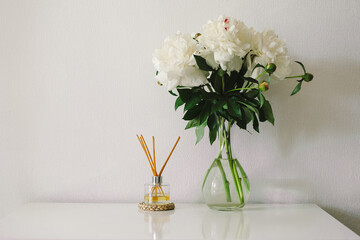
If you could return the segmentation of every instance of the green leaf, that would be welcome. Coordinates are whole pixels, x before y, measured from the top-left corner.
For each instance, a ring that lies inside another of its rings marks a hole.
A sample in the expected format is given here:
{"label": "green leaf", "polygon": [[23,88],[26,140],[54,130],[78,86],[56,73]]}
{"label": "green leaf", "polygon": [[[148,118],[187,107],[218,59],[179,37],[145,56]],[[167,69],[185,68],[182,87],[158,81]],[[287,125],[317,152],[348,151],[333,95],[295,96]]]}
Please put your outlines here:
{"label": "green leaf", "polygon": [[239,72],[240,75],[244,76],[246,73],[248,69],[247,58],[247,57],[251,51],[251,50],[247,53],[246,54],[242,59],[243,61],[241,68]]}
{"label": "green leaf", "polygon": [[217,124],[217,119],[215,114],[211,114],[208,118],[207,120],[207,124],[210,130],[215,128],[215,127]]}
{"label": "green leaf", "polygon": [[[226,74],[224,77],[224,92],[226,92],[233,89],[237,88],[237,79],[235,76],[234,78],[234,73],[232,73],[233,75],[230,75],[230,76]],[[232,71],[235,72],[237,71]],[[236,74],[238,74],[237,72]]]}
{"label": "green leaf", "polygon": [[259,133],[259,122],[257,118],[255,112],[253,115],[253,129],[257,132]]}
{"label": "green leaf", "polygon": [[188,102],[186,102],[184,109],[186,111],[190,109],[200,102],[201,100],[201,98],[197,96],[191,98],[190,99]]}
{"label": "green leaf", "polygon": [[221,109],[217,111],[217,115],[218,114],[223,117],[228,121],[231,121],[231,118],[227,112],[222,109]]}
{"label": "green leaf", "polygon": [[[234,87],[232,89],[233,89],[236,88],[242,88],[245,80],[244,79],[240,72],[234,71],[233,70],[230,74],[230,78],[231,84],[234,84]],[[231,89],[230,89],[229,89],[226,91],[231,90]]]}
{"label": "green leaf", "polygon": [[196,135],[196,144],[201,141],[204,135],[204,131],[206,124],[202,124],[202,125],[196,127],[195,131]]}
{"label": "green leaf", "polygon": [[216,101],[216,103],[211,106],[211,110],[210,114],[213,114],[222,109],[222,108],[226,103],[226,101],[222,99],[220,99]]}
{"label": "green leaf", "polygon": [[[241,129],[245,129],[246,131],[247,126],[246,119],[244,118],[240,119],[239,118],[236,122],[236,123]],[[242,114],[245,115],[245,113],[242,109]]]}
{"label": "green leaf", "polygon": [[215,114],[211,114],[213,115],[210,115],[207,121],[207,125],[209,129],[209,137],[210,143],[212,146],[212,143],[216,140],[217,136],[217,134],[219,127],[217,119]]}
{"label": "green leaf", "polygon": [[222,93],[222,77],[221,77],[217,74],[216,74],[214,79],[214,83],[213,86],[216,92],[218,93]]}
{"label": "green leaf", "polygon": [[302,81],[300,81],[296,86],[293,91],[292,90],[291,96],[297,93],[301,90]]}
{"label": "green leaf", "polygon": [[219,125],[217,123],[213,129],[209,129],[209,139],[211,146],[216,139],[218,134]]}
{"label": "green leaf", "polygon": [[178,97],[175,102],[175,112],[178,108],[179,107],[184,104],[184,103],[180,97]]}
{"label": "green leaf", "polygon": [[266,119],[263,111],[261,110],[263,109],[260,109],[259,116],[259,120],[260,122],[264,122],[268,119]]}
{"label": "green leaf", "polygon": [[247,108],[243,108],[243,112],[245,117],[246,124],[247,124],[253,120],[253,112]]}
{"label": "green leaf", "polygon": [[239,169],[244,182],[245,188],[248,194],[249,192],[250,194],[250,183],[247,175],[244,170],[240,164],[237,159],[235,159],[236,165],[237,165]]}
{"label": "green leaf", "polygon": [[259,93],[258,97],[260,104],[260,108],[263,106],[265,99],[260,90]]}
{"label": "green leaf", "polygon": [[262,65],[258,63],[259,64],[256,64],[252,71],[253,73],[255,69],[260,67],[261,68],[265,69],[266,68]]}
{"label": "green leaf", "polygon": [[202,124],[207,121],[208,118],[211,112],[211,106],[212,106],[211,102],[207,101],[206,101],[201,111],[200,116],[200,124]]}
{"label": "green leaf", "polygon": [[199,118],[195,118],[195,119],[190,120],[187,124],[185,128],[185,130],[189,129],[193,127],[196,127],[200,125],[200,121]]}
{"label": "green leaf", "polygon": [[274,125],[274,118],[271,106],[269,102],[270,101],[265,100],[263,105],[261,109],[263,114],[264,114],[265,119],[267,120]]}
{"label": "green leaf", "polygon": [[185,114],[183,118],[185,120],[191,120],[199,116],[200,113],[202,109],[203,103],[201,102],[200,104],[195,106],[187,111]]}
{"label": "green leaf", "polygon": [[250,90],[250,91],[245,93],[245,96],[251,99],[256,98],[254,97],[258,96],[260,91],[256,89],[252,89],[254,90]]}
{"label": "green leaf", "polygon": [[249,82],[258,84],[259,83],[256,79],[249,77],[243,77],[245,80]]}
{"label": "green leaf", "polygon": [[306,70],[304,66],[301,62],[297,61],[294,61],[300,65],[304,72],[304,74],[306,74]]}
{"label": "green leaf", "polygon": [[248,69],[248,67],[245,59],[242,64],[242,66],[239,72],[240,75],[244,76],[246,73]]}
{"label": "green leaf", "polygon": [[242,117],[241,110],[240,106],[230,99],[228,99],[227,103],[229,114],[230,112],[230,115],[236,118],[240,119]]}
{"label": "green leaf", "polygon": [[257,108],[255,107],[257,106],[253,106],[252,103],[248,102],[246,102],[238,100],[238,104],[239,103],[245,106],[246,108],[244,109],[247,109],[253,112],[258,114],[259,112]]}
{"label": "green leaf", "polygon": [[207,92],[203,90],[203,91],[200,92],[199,97],[205,100],[215,100],[217,99],[219,95],[213,92]]}
{"label": "green leaf", "polygon": [[242,104],[250,105],[251,107],[256,108],[259,106],[259,102],[257,100],[248,98],[247,99],[246,95],[240,94],[241,95],[237,94],[233,97],[236,97],[237,101],[238,102]]}
{"label": "green leaf", "polygon": [[170,94],[174,96],[178,96],[178,95],[174,93],[174,92],[170,90],[171,91],[168,91]]}
{"label": "green leaf", "polygon": [[186,103],[187,102],[191,99],[192,95],[192,90],[190,89],[177,89],[179,94],[182,101]]}
{"label": "green leaf", "polygon": [[200,56],[194,55],[194,57],[199,68],[200,69],[206,71],[214,71],[214,69],[210,66],[209,66],[204,58]]}

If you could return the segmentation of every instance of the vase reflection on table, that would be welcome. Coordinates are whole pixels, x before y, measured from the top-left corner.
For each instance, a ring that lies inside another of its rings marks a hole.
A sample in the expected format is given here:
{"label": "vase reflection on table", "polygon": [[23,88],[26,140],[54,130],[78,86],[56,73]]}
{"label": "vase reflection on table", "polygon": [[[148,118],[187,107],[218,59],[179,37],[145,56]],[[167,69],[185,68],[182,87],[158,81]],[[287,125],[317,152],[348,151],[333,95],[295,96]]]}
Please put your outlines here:
{"label": "vase reflection on table", "polygon": [[244,170],[238,160],[233,156],[231,147],[230,134],[231,128],[234,122],[232,121],[229,122],[220,116],[219,121],[219,131],[220,147],[218,155],[214,160],[205,175],[202,187],[202,191],[205,202],[210,208],[218,210],[232,210],[241,209],[247,202],[250,192],[250,182]]}
{"label": "vase reflection on table", "polygon": [[213,211],[209,210],[204,216],[202,222],[202,234],[204,239],[208,240],[217,239],[215,240],[224,239],[249,239],[250,235],[250,223],[243,211],[229,212],[223,212]]}

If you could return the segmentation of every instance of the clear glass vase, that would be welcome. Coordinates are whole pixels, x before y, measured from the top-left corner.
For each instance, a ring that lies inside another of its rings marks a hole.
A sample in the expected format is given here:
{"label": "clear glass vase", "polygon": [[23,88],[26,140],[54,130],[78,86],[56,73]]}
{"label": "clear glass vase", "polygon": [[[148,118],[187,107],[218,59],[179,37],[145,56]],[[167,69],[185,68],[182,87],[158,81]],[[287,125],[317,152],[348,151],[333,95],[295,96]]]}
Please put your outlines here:
{"label": "clear glass vase", "polygon": [[216,157],[207,171],[203,180],[202,191],[205,202],[211,209],[222,210],[237,210],[242,208],[247,202],[250,192],[250,185],[249,180],[244,170],[238,160],[232,156],[232,152],[230,138],[230,131],[232,123],[220,118],[219,129],[220,150],[217,159]]}

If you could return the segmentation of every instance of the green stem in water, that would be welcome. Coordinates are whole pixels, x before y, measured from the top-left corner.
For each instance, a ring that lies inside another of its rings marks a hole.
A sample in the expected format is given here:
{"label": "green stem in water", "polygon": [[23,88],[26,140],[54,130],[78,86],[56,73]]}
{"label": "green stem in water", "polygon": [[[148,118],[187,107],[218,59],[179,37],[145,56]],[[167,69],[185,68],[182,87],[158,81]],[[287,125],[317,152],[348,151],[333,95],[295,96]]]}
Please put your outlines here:
{"label": "green stem in water", "polygon": [[207,171],[203,180],[202,186],[202,190],[203,189],[207,178],[209,174],[215,163],[215,159]]}
{"label": "green stem in water", "polygon": [[226,129],[225,120],[223,117],[219,117],[218,121],[220,126],[219,133],[220,147],[218,156],[213,162],[209,169],[207,171],[203,181],[202,188],[204,187],[207,178],[211,170],[216,164],[221,174],[222,179],[224,186],[226,201],[229,202],[232,202],[230,188],[230,184],[228,180],[223,166],[221,162],[222,152],[225,147],[227,157],[229,162],[229,165],[238,197],[240,205],[243,206],[245,203],[244,199],[244,195],[242,185],[242,180],[239,176],[237,168],[238,163],[236,159],[233,159],[232,155],[232,151],[230,141],[230,131],[231,127],[234,123],[233,120],[229,122]]}
{"label": "green stem in water", "polygon": [[231,196],[229,182],[227,179],[225,171],[223,167],[220,159],[222,158],[222,151],[225,146],[225,139],[223,135],[223,132],[225,128],[225,119],[222,117],[221,116],[218,120],[220,123],[220,137],[219,135],[220,143],[220,147],[218,156],[213,162],[209,169],[207,171],[205,176],[203,180],[202,188],[204,187],[206,180],[212,168],[216,164],[221,174],[224,186],[226,198],[227,202],[231,202]]}
{"label": "green stem in water", "polygon": [[227,202],[231,202],[232,201],[231,198],[229,183],[229,182],[226,177],[226,174],[219,158],[215,159],[217,165],[221,173],[223,182],[224,184],[226,198]]}
{"label": "green stem in water", "polygon": [[243,205],[244,205],[244,198],[242,186],[241,181],[241,179],[238,174],[236,165],[234,160],[232,158],[230,161],[230,166],[233,177],[237,192],[239,199],[240,204]]}
{"label": "green stem in water", "polygon": [[226,153],[228,158],[230,170],[232,174],[235,186],[239,200],[239,202],[243,207],[244,203],[244,196],[241,181],[241,179],[238,174],[236,165],[235,161],[232,156],[232,152],[230,142],[230,131],[231,127],[234,122],[235,121],[230,121],[228,125],[228,127],[226,131],[224,131],[224,135],[226,148]]}

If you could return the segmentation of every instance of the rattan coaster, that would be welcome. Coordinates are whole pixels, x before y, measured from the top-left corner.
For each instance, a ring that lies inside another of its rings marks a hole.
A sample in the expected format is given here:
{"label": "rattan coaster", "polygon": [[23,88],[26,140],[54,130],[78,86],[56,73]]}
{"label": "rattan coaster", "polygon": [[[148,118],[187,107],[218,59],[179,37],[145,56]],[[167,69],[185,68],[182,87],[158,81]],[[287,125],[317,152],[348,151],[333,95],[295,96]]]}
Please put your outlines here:
{"label": "rattan coaster", "polygon": [[145,211],[162,211],[173,210],[175,208],[175,204],[171,202],[164,204],[147,204],[143,202],[142,202],[138,204],[138,208]]}

